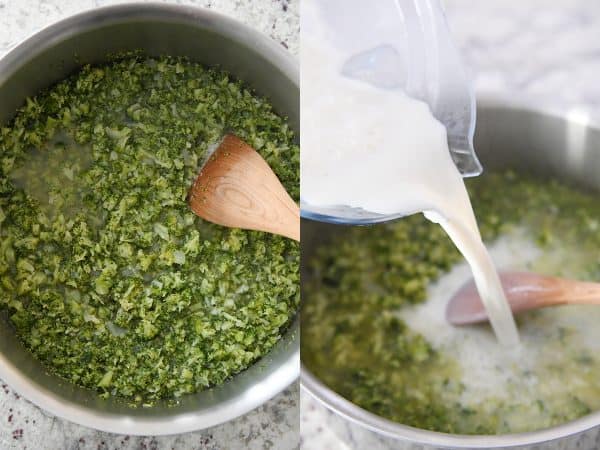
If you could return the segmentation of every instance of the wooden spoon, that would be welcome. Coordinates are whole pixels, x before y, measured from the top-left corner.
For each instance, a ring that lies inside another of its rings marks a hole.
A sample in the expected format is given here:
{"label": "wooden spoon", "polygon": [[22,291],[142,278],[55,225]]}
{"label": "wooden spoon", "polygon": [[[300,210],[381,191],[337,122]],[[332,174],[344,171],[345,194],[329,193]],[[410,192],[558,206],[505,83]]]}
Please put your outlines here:
{"label": "wooden spoon", "polygon": [[189,204],[194,213],[206,220],[223,226],[263,231],[284,236],[300,241],[300,217],[299,208],[289,195],[265,160],[249,145],[234,135],[228,134],[201,169],[188,195]]}
{"label": "wooden spoon", "polygon": [[[586,282],[522,272],[506,272],[500,274],[500,280],[513,313],[551,306],[570,304],[595,304],[600,305],[600,283]],[[471,280],[461,287],[449,301],[446,311],[446,317],[449,323],[456,325],[462,325],[487,321],[488,317],[473,281]]]}

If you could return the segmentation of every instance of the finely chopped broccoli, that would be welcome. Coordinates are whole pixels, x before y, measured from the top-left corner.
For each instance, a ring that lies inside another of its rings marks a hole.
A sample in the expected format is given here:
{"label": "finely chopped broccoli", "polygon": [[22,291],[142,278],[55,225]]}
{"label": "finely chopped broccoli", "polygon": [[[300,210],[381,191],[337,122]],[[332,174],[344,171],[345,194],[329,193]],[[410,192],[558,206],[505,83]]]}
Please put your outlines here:
{"label": "finely chopped broccoli", "polygon": [[48,370],[78,385],[147,405],[161,398],[174,398],[219,384],[249,366],[272,348],[294,316],[299,302],[299,245],[291,240],[264,233],[225,228],[202,221],[191,212],[186,201],[187,191],[210,145],[218,141],[225,131],[233,132],[253,146],[265,158],[293,197],[299,198],[299,149],[285,120],[275,114],[267,101],[221,71],[169,57],[157,59],[129,55],[104,66],[88,67],[32,98],[0,132],[0,307],[6,309],[19,337]]}

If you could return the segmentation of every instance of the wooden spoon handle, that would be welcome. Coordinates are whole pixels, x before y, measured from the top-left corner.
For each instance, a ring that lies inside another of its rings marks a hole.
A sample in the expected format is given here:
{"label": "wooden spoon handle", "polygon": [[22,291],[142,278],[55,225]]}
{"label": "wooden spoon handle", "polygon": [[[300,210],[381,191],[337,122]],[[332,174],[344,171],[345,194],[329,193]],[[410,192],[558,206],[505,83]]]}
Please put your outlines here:
{"label": "wooden spoon handle", "polygon": [[561,278],[555,277],[546,277],[547,283],[548,295],[554,297],[554,304],[600,304],[600,283],[586,282]]}
{"label": "wooden spoon handle", "polygon": [[528,309],[535,307],[569,304],[600,304],[600,283],[587,282],[523,272],[507,272],[501,274],[502,284],[510,301],[513,311],[518,311],[520,302],[529,305]]}

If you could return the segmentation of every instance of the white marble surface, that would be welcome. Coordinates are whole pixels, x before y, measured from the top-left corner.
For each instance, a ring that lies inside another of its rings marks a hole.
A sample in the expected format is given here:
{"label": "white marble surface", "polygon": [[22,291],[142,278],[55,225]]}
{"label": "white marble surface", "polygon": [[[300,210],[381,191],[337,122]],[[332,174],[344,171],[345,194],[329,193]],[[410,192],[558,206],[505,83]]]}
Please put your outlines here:
{"label": "white marble surface", "polygon": [[[299,43],[299,0],[156,0],[152,1],[206,7],[230,16],[259,30],[286,46],[292,53],[297,54]],[[0,0],[0,56],[9,49],[36,31],[43,27],[68,16],[87,10],[108,5],[136,2],[136,0]],[[138,0],[137,3],[151,3]]]}
{"label": "white marble surface", "polygon": [[491,94],[511,97],[560,112],[580,111],[580,115],[586,114],[595,122],[600,121],[600,84],[598,80],[600,73],[600,3],[583,0],[487,0],[483,2],[472,0],[444,0],[451,30],[465,62],[471,71],[477,93],[481,96]]}
{"label": "white marble surface", "polygon": [[[299,400],[298,386],[294,385],[261,407],[234,421],[205,431],[170,437],[128,437],[99,432],[52,417],[16,394],[0,380],[0,450],[24,449],[41,450],[153,450],[172,449],[193,450],[242,449],[261,450],[265,449],[288,450],[298,447]],[[171,2],[207,7],[231,16],[256,28],[279,42],[296,55],[298,50],[299,21],[297,0],[186,0]],[[37,30],[64,17],[96,7],[125,2],[110,0],[0,0],[0,57],[12,47]]]}
{"label": "white marble surface", "polygon": [[[506,98],[539,106],[547,110],[570,114],[579,120],[600,123],[600,3],[586,0],[443,0],[453,37],[470,72],[479,97],[488,96]],[[301,391],[301,449],[306,450],[335,449],[350,450],[417,449],[421,447],[383,439],[339,419],[313,399],[305,392]],[[536,449],[595,450],[600,448],[598,433],[534,447]]]}

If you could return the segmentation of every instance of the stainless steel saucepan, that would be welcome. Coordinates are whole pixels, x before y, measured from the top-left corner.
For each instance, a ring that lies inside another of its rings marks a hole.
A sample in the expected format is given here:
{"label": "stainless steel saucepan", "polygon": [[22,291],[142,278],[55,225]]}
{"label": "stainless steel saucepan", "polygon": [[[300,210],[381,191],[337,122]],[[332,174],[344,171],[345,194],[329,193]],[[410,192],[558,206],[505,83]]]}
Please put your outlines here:
{"label": "stainless steel saucepan", "polygon": [[[206,10],[182,6],[136,3],[98,9],[71,17],[45,29],[26,40],[0,60],[0,125],[7,122],[26,98],[64,78],[84,64],[103,63],[110,54],[138,49],[152,56],[168,55],[181,56],[212,66],[219,66],[250,85],[260,94],[268,97],[277,111],[288,118],[293,129],[299,131],[299,76],[296,60],[271,39],[231,19]],[[5,315],[0,315],[0,377],[23,396],[50,413],[77,423],[109,432],[139,435],[157,435],[181,433],[201,429],[225,422],[251,410],[277,394],[297,379],[299,372],[299,352],[298,323],[294,324],[274,349],[256,364],[220,386],[194,395],[184,396],[178,405],[170,406],[165,402],[150,408],[132,408],[114,399],[102,400],[93,392],[75,386],[48,373],[18,341]]]}
{"label": "stainless steel saucepan", "polygon": [[[586,188],[600,191],[600,129],[581,121],[569,120],[567,111],[563,116],[508,102],[489,99],[478,103],[478,120],[475,139],[475,148],[485,170],[509,168],[524,169],[546,176],[566,180]],[[595,412],[579,419],[562,425],[534,432],[493,436],[468,436],[447,434],[428,431],[396,423],[370,413],[346,400],[324,385],[307,367],[302,366],[301,387],[334,412],[331,424],[342,440],[363,442],[363,448],[392,449],[473,448],[502,448],[506,447],[528,449],[585,449],[600,448],[600,412]],[[330,234],[344,231],[337,226],[305,221],[302,225],[302,255],[303,263],[309,259],[317,247],[329,238]],[[302,301],[310,302],[306,295]],[[582,113],[570,115],[583,117]]]}

